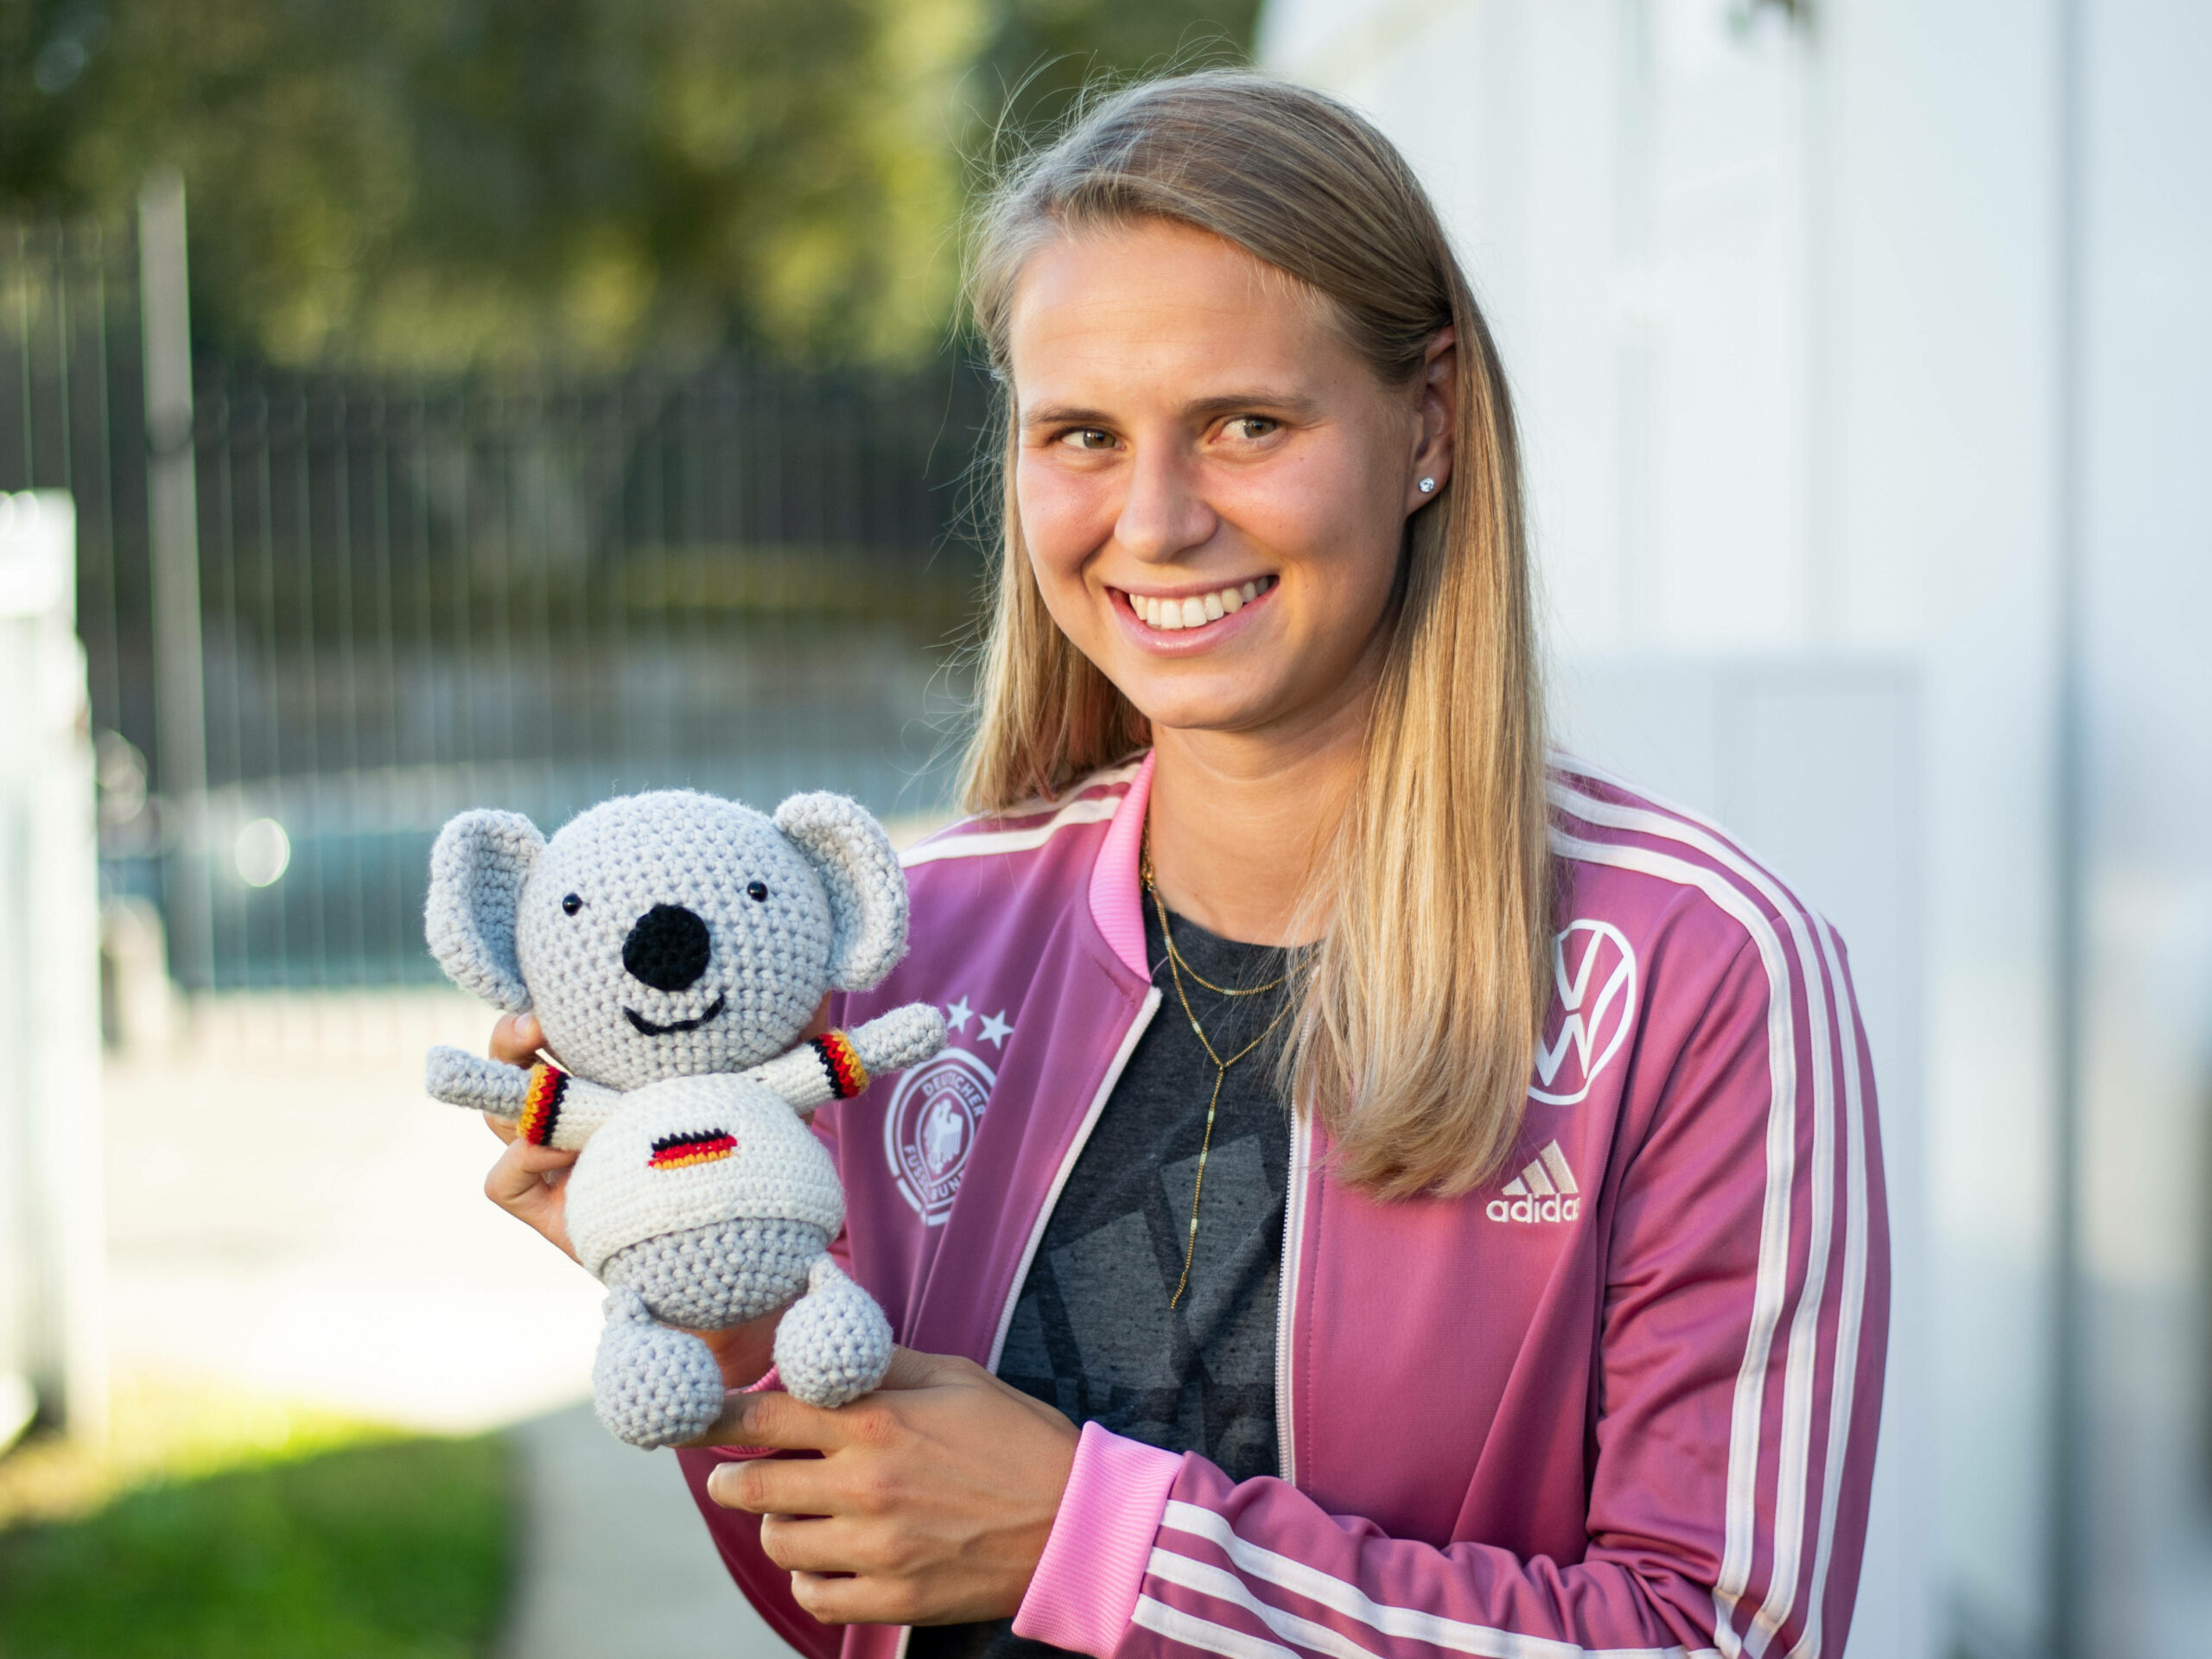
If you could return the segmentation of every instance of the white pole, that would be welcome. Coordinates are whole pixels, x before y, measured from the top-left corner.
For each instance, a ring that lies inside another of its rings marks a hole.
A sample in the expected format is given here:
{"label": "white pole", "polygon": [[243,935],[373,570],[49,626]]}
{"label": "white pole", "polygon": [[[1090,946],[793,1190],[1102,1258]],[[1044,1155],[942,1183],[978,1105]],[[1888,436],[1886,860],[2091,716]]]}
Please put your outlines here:
{"label": "white pole", "polygon": [[164,896],[172,963],[188,989],[205,990],[213,985],[212,931],[207,811],[207,753],[184,188],[181,176],[168,171],[151,176],[141,192],[139,225],[156,684],[157,751],[166,849]]}

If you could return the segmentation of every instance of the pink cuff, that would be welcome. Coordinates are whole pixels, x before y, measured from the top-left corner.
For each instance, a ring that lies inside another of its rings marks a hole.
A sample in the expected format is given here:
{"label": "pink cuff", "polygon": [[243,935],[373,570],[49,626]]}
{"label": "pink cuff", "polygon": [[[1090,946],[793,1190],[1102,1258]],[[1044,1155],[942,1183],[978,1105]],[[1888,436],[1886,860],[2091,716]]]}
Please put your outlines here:
{"label": "pink cuff", "polygon": [[1118,1436],[1091,1422],[1084,1425],[1055,1522],[1013,1625],[1014,1635],[1106,1659],[1120,1643],[1134,1613],[1142,1580],[1182,1456]]}

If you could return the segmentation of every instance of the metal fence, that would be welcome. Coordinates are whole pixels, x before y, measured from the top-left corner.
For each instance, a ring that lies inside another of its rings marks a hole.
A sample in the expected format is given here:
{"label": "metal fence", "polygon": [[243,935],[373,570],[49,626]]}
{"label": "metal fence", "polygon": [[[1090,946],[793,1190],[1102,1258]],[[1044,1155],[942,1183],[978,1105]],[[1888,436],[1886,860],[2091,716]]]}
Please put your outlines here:
{"label": "metal fence", "polygon": [[970,615],[982,562],[959,528],[987,399],[980,377],[951,363],[904,375],[817,372],[735,359],[687,372],[435,384],[298,373],[200,359],[192,378],[205,791],[162,776],[164,677],[157,677],[137,249],[130,231],[41,226],[0,232],[0,488],[66,487],[79,501],[79,608],[100,746],[104,887],[156,901],[168,917],[171,971],[188,988],[382,984],[435,978],[419,926],[429,842],[446,817],[469,805],[507,805],[550,825],[607,793],[685,784],[767,804],[798,787],[839,788],[892,818],[942,810],[962,686],[952,648]]}

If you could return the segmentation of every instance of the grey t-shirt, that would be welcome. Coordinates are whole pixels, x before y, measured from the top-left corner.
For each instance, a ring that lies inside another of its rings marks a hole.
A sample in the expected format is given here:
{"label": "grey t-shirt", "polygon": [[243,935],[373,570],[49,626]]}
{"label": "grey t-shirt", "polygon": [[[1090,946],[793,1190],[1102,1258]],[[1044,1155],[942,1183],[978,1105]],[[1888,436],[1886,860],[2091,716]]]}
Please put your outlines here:
{"label": "grey t-shirt", "polygon": [[[1167,961],[1157,911],[1147,901],[1147,952],[1164,1001],[1132,1055],[1059,1197],[1017,1303],[997,1372],[1005,1382],[1083,1421],[1169,1451],[1199,1452],[1236,1480],[1278,1472],[1274,1378],[1275,1322],[1289,1147],[1289,1118],[1273,1086],[1278,1046],[1271,1039],[1231,1066],[1224,1079],[1198,1209],[1199,1226],[1187,1287],[1172,1311],[1189,1236],[1195,1179],[1216,1071],[1185,1014]],[[1172,916],[1177,950],[1196,974],[1224,988],[1263,986],[1283,973],[1285,952],[1221,938]],[[1228,1058],[1259,1036],[1284,1006],[1281,990],[1242,998],[1217,995],[1184,975],[1183,989],[1217,1052]],[[1012,1636],[1009,1620],[915,1630],[909,1659],[1046,1659],[1061,1650]]]}

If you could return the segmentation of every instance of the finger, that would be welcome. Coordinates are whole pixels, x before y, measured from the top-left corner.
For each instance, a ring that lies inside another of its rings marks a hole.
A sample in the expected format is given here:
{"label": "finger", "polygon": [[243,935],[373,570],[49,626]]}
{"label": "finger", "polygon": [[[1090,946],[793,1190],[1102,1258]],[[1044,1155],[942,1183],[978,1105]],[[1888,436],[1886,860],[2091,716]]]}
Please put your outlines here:
{"label": "finger", "polygon": [[830,1029],[830,994],[825,993],[807,1026],[800,1034],[799,1041],[806,1041],[823,1034]]}
{"label": "finger", "polygon": [[[710,1452],[726,1446],[741,1446],[747,1451],[760,1451],[764,1447],[746,1437],[746,1401],[754,1397],[754,1388],[774,1363],[774,1342],[777,1338],[777,1321],[784,1314],[781,1307],[753,1327],[735,1327],[720,1332],[691,1332],[714,1350],[730,1395],[721,1403],[721,1414],[689,1440],[680,1440],[676,1444]],[[775,1389],[759,1389],[759,1394],[771,1394]],[[767,1446],[767,1451],[779,1451],[782,1446]]]}
{"label": "finger", "polygon": [[762,1518],[759,1536],[763,1552],[778,1566],[787,1571],[818,1573],[847,1573],[870,1570],[880,1567],[880,1542],[870,1548],[865,1530],[837,1516],[802,1516],[772,1511]]}
{"label": "finger", "polygon": [[528,1067],[544,1042],[542,1028],[534,1013],[519,1014],[504,1014],[495,1024],[488,1047],[491,1058],[512,1065]]}
{"label": "finger", "polygon": [[925,1389],[987,1377],[990,1375],[965,1357],[931,1353],[894,1345],[892,1362],[878,1388],[881,1390]]}
{"label": "finger", "polygon": [[486,1175],[486,1192],[497,1203],[508,1205],[546,1185],[545,1176],[564,1171],[575,1162],[577,1152],[538,1146],[518,1140],[511,1141]]}
{"label": "finger", "polygon": [[780,1390],[766,1389],[729,1396],[713,1432],[717,1437],[709,1444],[734,1445],[782,1450],[832,1451],[850,1441],[853,1426],[842,1413],[810,1406]]}
{"label": "finger", "polygon": [[482,1115],[486,1124],[493,1133],[504,1142],[512,1144],[519,1132],[517,1120],[486,1111]]}
{"label": "finger", "polygon": [[709,1498],[720,1507],[762,1516],[822,1516],[849,1505],[839,1497],[840,1477],[830,1470],[826,1459],[783,1459],[765,1458],[721,1464],[709,1473],[707,1486]]}
{"label": "finger", "polygon": [[914,1587],[900,1580],[794,1571],[791,1580],[792,1598],[809,1614],[823,1624],[899,1624],[910,1623],[924,1611]]}

